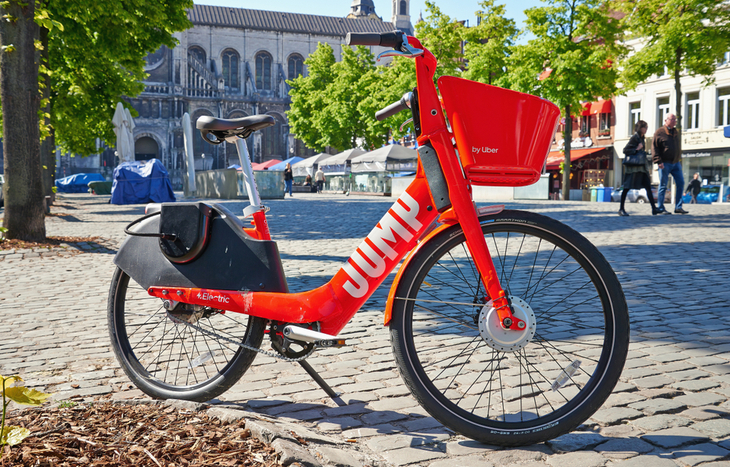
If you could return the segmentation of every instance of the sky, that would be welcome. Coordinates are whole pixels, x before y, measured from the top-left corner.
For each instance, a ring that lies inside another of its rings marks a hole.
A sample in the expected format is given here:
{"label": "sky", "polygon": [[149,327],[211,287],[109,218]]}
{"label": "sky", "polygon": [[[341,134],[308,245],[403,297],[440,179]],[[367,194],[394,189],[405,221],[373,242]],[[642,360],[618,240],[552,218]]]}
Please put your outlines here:
{"label": "sky", "polygon": [[[343,17],[349,12],[351,0],[270,0],[266,2],[255,2],[248,0],[194,0],[195,4],[200,4],[253,9]],[[436,5],[447,15],[458,20],[468,20],[470,25],[474,25],[476,21],[475,13],[478,9],[478,0],[467,1],[461,0],[435,0]],[[500,0],[496,3],[507,4],[506,16],[515,19],[520,29],[525,18],[523,11],[528,8],[542,5],[540,0]],[[374,0],[376,13],[385,21],[390,21],[392,9],[390,0]],[[425,11],[425,0],[411,0],[410,5],[411,20],[415,24],[421,11]]]}

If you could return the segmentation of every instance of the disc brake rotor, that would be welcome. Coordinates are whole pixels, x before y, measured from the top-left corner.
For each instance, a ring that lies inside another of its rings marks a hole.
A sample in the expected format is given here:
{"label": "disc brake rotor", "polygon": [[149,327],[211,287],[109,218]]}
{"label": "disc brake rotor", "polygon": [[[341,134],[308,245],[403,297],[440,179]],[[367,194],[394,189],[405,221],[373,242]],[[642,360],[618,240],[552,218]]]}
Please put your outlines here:
{"label": "disc brake rotor", "polygon": [[531,341],[535,334],[536,330],[536,321],[534,313],[529,305],[523,300],[517,297],[509,296],[513,315],[526,323],[525,329],[505,329],[502,325],[498,314],[491,301],[484,305],[478,317],[478,323],[480,334],[487,345],[496,350],[513,352],[522,349]]}

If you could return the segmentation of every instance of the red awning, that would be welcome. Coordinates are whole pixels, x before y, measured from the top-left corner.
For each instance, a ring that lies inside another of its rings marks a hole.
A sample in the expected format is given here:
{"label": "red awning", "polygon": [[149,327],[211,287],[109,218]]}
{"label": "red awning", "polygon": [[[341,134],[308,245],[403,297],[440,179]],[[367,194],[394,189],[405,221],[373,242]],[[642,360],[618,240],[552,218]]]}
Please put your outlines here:
{"label": "red awning", "polygon": [[604,100],[592,103],[590,107],[590,114],[611,113],[611,100]]}
{"label": "red awning", "polygon": [[588,116],[592,113],[590,112],[591,106],[592,104],[587,102],[582,104],[583,110],[581,114],[583,116]]}
{"label": "red awning", "polygon": [[281,160],[277,159],[273,159],[262,163],[256,163],[252,164],[252,169],[255,170],[265,170],[274,165],[276,165],[282,162]]}
{"label": "red awning", "polygon": [[[564,153],[557,151],[552,151],[548,154],[547,163],[547,170],[555,170],[559,169],[559,164],[564,161]],[[585,157],[603,150],[607,148],[601,147],[599,148],[571,149],[571,162],[574,162]]]}

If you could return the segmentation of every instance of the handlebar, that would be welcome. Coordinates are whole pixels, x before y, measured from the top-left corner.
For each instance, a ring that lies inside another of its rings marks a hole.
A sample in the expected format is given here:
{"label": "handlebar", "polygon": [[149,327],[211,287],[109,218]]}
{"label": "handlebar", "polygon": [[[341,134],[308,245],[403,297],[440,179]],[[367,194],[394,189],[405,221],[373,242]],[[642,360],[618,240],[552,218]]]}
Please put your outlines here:
{"label": "handlebar", "polygon": [[375,117],[379,122],[398,113],[402,111],[410,108],[411,102],[412,93],[410,92],[404,94],[402,98],[398,101],[375,113]]}
{"label": "handlebar", "polygon": [[378,46],[388,47],[396,49],[401,49],[403,34],[401,31],[395,30],[396,31],[381,33],[348,33],[346,36],[346,45]]}

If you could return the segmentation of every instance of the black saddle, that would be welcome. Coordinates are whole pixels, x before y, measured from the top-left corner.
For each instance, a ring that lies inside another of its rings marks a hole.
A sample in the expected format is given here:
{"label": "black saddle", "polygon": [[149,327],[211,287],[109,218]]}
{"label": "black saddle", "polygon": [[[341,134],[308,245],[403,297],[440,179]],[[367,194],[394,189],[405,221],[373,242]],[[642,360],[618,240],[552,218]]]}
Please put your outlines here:
{"label": "black saddle", "polygon": [[212,144],[221,144],[227,137],[236,136],[242,138],[246,138],[255,131],[275,125],[275,118],[269,115],[256,115],[252,116],[232,119],[222,119],[209,116],[203,116],[198,119],[196,123],[196,128],[201,131],[204,140]]}

